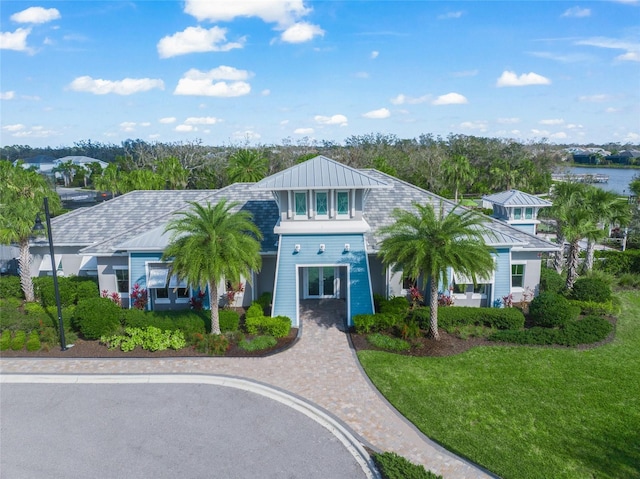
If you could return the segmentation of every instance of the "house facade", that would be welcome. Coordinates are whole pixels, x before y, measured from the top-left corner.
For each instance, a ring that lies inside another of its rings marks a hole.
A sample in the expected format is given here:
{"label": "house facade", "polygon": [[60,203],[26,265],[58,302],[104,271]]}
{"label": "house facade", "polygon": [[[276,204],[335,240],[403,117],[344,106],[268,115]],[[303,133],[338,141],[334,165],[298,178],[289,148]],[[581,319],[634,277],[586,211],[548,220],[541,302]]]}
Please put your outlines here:
{"label": "house facade", "polygon": [[[387,297],[407,295],[410,284],[402,274],[384,266],[378,256],[381,240],[379,229],[393,222],[392,213],[395,208],[410,210],[416,202],[451,211],[456,203],[375,170],[356,170],[321,155],[252,184],[238,183],[219,190],[135,191],[89,208],[74,211],[52,219],[52,231],[59,274],[93,276],[98,281],[100,290],[120,294],[124,307],[131,307],[131,295],[135,285],[148,291],[148,308],[157,310],[188,307],[192,291],[170,274],[170,264],[160,259],[170,238],[163,230],[176,212],[186,211],[192,202],[214,204],[223,199],[237,203],[237,208],[248,211],[263,234],[261,246],[262,269],[243,279],[243,291],[231,306],[247,306],[262,293],[269,292],[273,295],[272,314],[291,317],[293,326],[299,326],[300,301],[327,298],[342,299],[349,325],[355,315],[373,312],[373,294]],[[479,278],[476,284],[451,270],[448,284],[440,285],[443,293],[452,295],[456,305],[489,306],[502,296],[512,295],[515,300],[538,291],[542,253],[558,250],[556,246],[535,236],[534,231],[500,219],[501,211],[497,206],[494,210],[498,218],[487,218],[485,241],[494,248],[496,269],[489,278]],[[51,262],[43,246],[33,245],[32,276],[51,274]],[[223,284],[217,298],[223,303],[227,293]]]}

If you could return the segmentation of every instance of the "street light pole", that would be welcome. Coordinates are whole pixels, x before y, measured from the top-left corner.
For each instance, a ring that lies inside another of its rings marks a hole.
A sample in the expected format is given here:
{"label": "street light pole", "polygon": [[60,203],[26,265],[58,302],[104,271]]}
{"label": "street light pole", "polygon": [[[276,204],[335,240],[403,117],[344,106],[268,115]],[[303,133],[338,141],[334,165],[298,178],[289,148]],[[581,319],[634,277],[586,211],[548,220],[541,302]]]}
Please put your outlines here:
{"label": "street light pole", "polygon": [[[60,341],[61,347],[61,351],[65,351],[68,349],[66,344],[64,332],[64,326],[63,322],[59,289],[57,274],[57,268],[54,251],[49,208],[48,197],[44,197],[44,207],[48,240],[51,260],[53,280],[57,310]],[[34,230],[44,230],[39,215],[36,219],[36,225],[34,226]]]}

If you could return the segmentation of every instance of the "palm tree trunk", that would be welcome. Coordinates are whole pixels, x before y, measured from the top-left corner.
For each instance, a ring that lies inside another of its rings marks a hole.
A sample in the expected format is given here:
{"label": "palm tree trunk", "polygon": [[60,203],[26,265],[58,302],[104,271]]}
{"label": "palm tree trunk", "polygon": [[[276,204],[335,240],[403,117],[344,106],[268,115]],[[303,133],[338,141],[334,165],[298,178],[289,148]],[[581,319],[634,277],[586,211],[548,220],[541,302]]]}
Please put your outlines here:
{"label": "palm tree trunk", "polygon": [[564,265],[564,236],[560,233],[558,228],[556,235],[556,240],[557,244],[561,247],[560,251],[555,251],[554,257],[553,266],[557,273],[560,274],[562,273]]}
{"label": "palm tree trunk", "polygon": [[438,292],[437,275],[432,275],[430,281],[431,281],[430,288],[430,316],[429,335],[435,340],[440,340],[438,329],[438,321],[437,317],[438,313]]}
{"label": "palm tree trunk", "polygon": [[594,263],[595,249],[596,244],[593,240],[588,240],[586,251],[585,267],[585,271],[588,272],[592,271]]}
{"label": "palm tree trunk", "polygon": [[567,266],[567,272],[566,289],[571,290],[576,279],[578,275],[577,272],[578,266],[579,252],[580,248],[579,245],[578,240],[571,242],[569,249],[568,261]]}
{"label": "palm tree trunk", "polygon": [[29,243],[28,239],[20,240],[19,251],[20,283],[27,302],[34,302],[35,299],[33,283],[30,272],[30,258]]}
{"label": "palm tree trunk", "polygon": [[214,281],[209,281],[209,297],[211,316],[211,334],[217,335],[221,334],[219,319],[219,312],[217,290],[217,283]]}

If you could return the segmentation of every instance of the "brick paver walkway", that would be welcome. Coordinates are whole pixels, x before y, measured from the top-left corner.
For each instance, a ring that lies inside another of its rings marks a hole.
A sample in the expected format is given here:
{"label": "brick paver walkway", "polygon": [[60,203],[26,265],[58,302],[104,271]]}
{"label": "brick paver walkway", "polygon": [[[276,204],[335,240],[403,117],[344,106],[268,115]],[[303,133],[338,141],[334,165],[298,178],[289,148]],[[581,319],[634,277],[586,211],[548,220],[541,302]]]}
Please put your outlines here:
{"label": "brick paver walkway", "polygon": [[447,478],[462,478],[469,479],[494,477],[451,453],[431,441],[400,415],[374,388],[362,370],[343,330],[343,306],[335,300],[323,300],[313,303],[313,308],[303,305],[301,339],[290,350],[265,358],[178,358],[156,359],[26,359],[0,358],[0,372],[4,374],[16,373],[23,374],[213,374],[250,379],[279,388],[316,404],[336,417],[364,440],[365,444],[381,451],[393,451]]}

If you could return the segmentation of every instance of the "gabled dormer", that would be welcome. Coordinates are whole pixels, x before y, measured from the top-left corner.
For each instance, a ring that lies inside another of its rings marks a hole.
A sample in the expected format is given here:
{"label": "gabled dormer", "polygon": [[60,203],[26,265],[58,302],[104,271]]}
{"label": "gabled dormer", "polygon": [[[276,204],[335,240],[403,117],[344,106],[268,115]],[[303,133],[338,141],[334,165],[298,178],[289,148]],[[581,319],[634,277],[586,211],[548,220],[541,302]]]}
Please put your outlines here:
{"label": "gabled dormer", "polygon": [[541,208],[552,206],[552,203],[537,196],[522,192],[518,190],[512,190],[494,194],[483,196],[483,204],[487,207],[493,207],[493,217],[531,234],[535,234],[539,223],[537,216]]}
{"label": "gabled dormer", "polygon": [[252,189],[272,191],[279,210],[279,219],[274,229],[275,234],[334,233],[361,233],[368,231],[369,227],[363,216],[364,209],[369,190],[376,188],[389,188],[386,183],[364,173],[323,156],[318,156],[268,177],[255,184]]}

